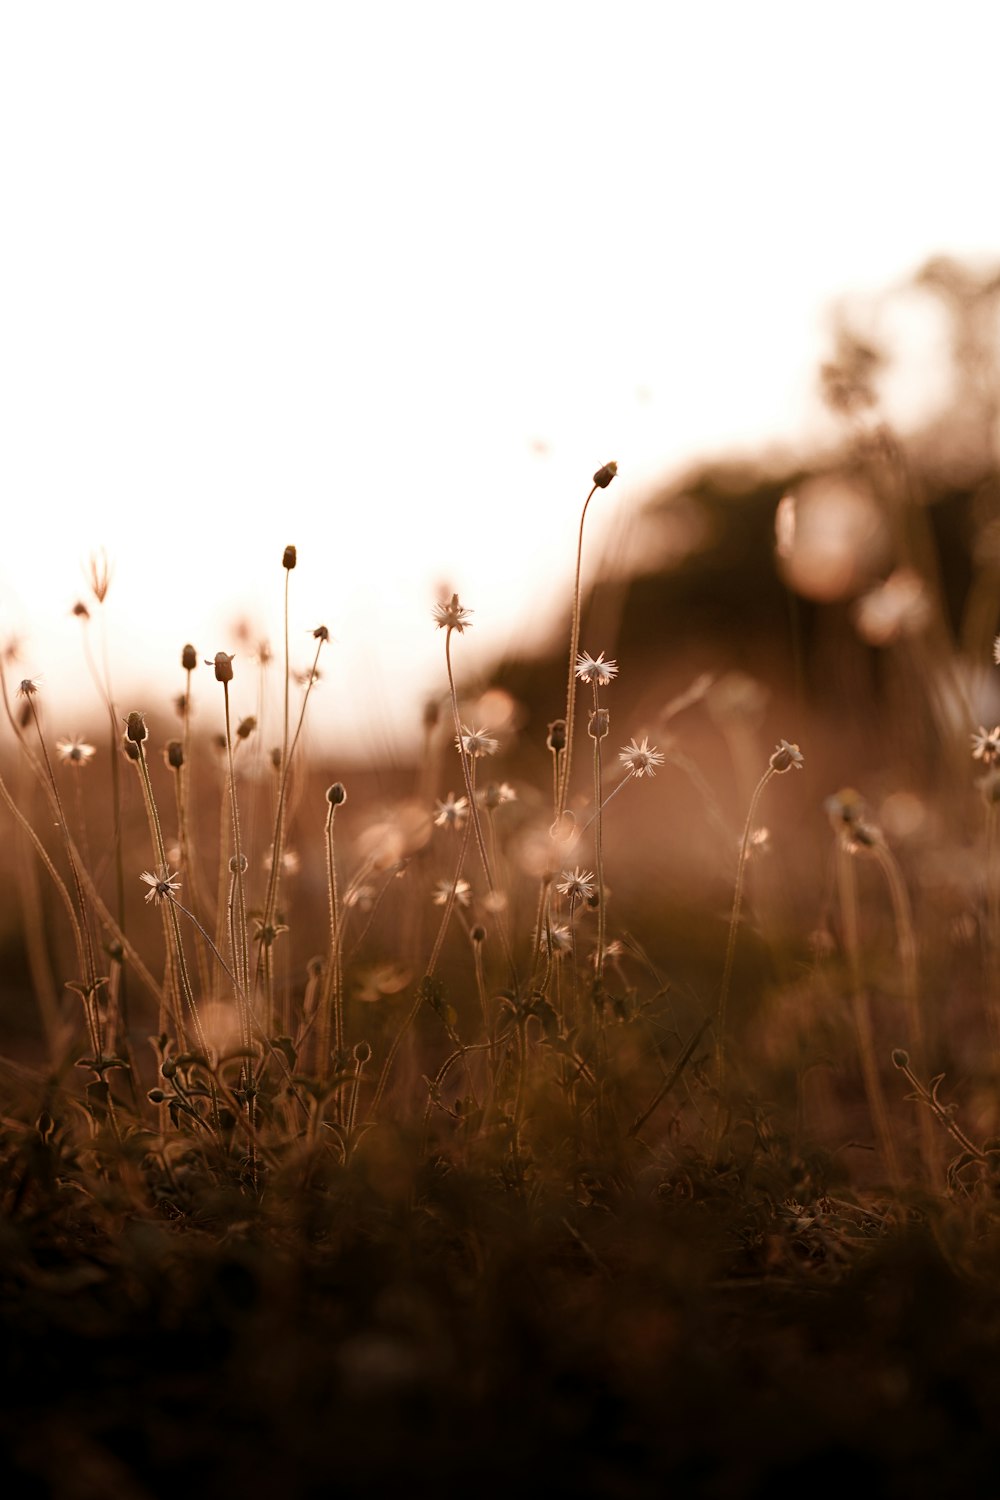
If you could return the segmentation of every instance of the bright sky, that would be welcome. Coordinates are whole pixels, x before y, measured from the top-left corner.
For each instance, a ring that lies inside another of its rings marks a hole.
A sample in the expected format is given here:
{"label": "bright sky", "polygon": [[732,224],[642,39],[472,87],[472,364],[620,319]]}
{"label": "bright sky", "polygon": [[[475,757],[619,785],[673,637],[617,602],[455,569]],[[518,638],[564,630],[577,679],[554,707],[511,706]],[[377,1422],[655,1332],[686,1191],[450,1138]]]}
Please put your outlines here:
{"label": "bright sky", "polygon": [[1000,20],[995,3],[793,3],[441,3],[38,3],[0,7],[0,490],[5,518],[0,556],[0,634],[26,637],[18,676],[42,674],[53,729],[72,732],[81,717],[79,629],[67,612],[83,590],[82,563],[102,544],[116,564],[107,617],[122,708],[153,708],[179,689],[179,648],[190,638],[205,657],[233,646],[232,622],[243,612],[276,641],[285,543],[299,547],[291,604],[300,664],[310,655],[306,629],[324,621],[335,636],[317,698],[326,722],[381,746],[403,743],[443,665],[429,607],[446,581],[476,613],[462,659],[479,662],[554,619],[571,576],[577,517],[594,468],[615,457],[622,475],[595,510],[590,555],[660,478],[695,455],[801,437],[814,411],[813,375],[832,298],[901,281],[932,252],[998,254],[996,61]]}

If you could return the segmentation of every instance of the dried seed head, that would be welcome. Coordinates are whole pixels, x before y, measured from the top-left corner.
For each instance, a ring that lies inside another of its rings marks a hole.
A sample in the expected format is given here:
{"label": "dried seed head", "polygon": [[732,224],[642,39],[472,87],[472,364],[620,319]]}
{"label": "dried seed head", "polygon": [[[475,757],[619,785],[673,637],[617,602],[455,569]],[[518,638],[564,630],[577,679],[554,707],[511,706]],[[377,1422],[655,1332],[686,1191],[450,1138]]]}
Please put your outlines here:
{"label": "dried seed head", "polygon": [[238,725],[236,731],[237,738],[241,740],[247,740],[257,727],[257,721],[255,716],[246,716]]}
{"label": "dried seed head", "polygon": [[548,724],[547,745],[550,751],[557,753],[563,751],[566,746],[566,737],[567,725],[565,719],[558,719]]}
{"label": "dried seed head", "polygon": [[347,794],[343,783],[337,781],[327,788],[326,795],[326,799],[330,805],[334,807],[342,805],[346,802]]}
{"label": "dried seed head", "polygon": [[593,482],[595,486],[603,489],[608,487],[617,473],[617,462],[611,461],[600,468],[593,476]]}
{"label": "dried seed head", "polygon": [[180,771],[184,763],[183,743],[175,739],[169,741],[165,748],[165,757],[166,763],[171,769]]}
{"label": "dried seed head", "polygon": [[296,567],[297,559],[297,553],[295,545],[287,545],[284,550],[282,564],[283,568],[290,571]]}
{"label": "dried seed head", "polygon": [[182,668],[186,671],[193,671],[197,665],[197,655],[195,647],[190,643],[184,645],[181,655],[181,662]]}
{"label": "dried seed head", "polygon": [[148,732],[144,720],[144,713],[133,711],[128,714],[126,721],[126,739],[136,744],[140,744],[147,738]]}
{"label": "dried seed head", "polygon": [[225,683],[233,680],[232,662],[235,656],[221,651],[216,653],[214,662],[206,659],[206,665],[214,665],[215,675],[217,681]]}

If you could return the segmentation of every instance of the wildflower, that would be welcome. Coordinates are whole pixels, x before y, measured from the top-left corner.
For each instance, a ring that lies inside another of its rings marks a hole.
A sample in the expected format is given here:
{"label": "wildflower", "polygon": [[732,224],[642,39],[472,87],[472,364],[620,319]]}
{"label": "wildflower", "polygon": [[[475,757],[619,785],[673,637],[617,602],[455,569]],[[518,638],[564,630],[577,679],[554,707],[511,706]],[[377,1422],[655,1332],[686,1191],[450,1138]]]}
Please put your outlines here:
{"label": "wildflower", "polygon": [[541,951],[555,955],[570,952],[572,948],[572,936],[568,926],[552,924],[542,929],[540,937]]}
{"label": "wildflower", "polygon": [[593,872],[582,871],[577,866],[572,873],[557,883],[557,891],[569,897],[572,903],[579,901],[589,900],[596,892]]}
{"label": "wildflower", "polygon": [[432,899],[435,905],[443,906],[447,905],[454,891],[454,900],[459,906],[468,907],[471,903],[472,893],[470,883],[463,879],[453,881],[449,879],[443,879],[437,882]]}
{"label": "wildflower", "polygon": [[434,607],[433,612],[436,625],[440,628],[454,629],[461,633],[467,628],[471,628],[470,611],[460,605],[457,593],[454,593],[449,603],[437,603]]}
{"label": "wildflower", "polygon": [[31,698],[37,693],[42,680],[40,676],[35,678],[28,678],[22,679],[17,690],[17,697]]}
{"label": "wildflower", "polygon": [[471,729],[463,724],[461,736],[456,738],[456,744],[469,756],[475,758],[494,754],[499,748],[499,741],[484,729]]}
{"label": "wildflower", "polygon": [[769,764],[771,769],[777,772],[782,773],[792,768],[801,769],[804,763],[804,758],[798,746],[782,739],[772,754]]}
{"label": "wildflower", "polygon": [[159,904],[164,900],[172,898],[174,893],[180,889],[181,881],[170,871],[169,867],[163,867],[159,875],[144,871],[139,878],[151,888],[145,898],[147,903],[152,902]]}
{"label": "wildflower", "polygon": [[617,661],[611,660],[605,661],[603,650],[595,660],[587,653],[581,653],[577,658],[575,671],[578,679],[588,685],[607,685],[618,673]]}
{"label": "wildflower", "polygon": [[468,797],[462,796],[456,799],[450,791],[446,800],[437,802],[437,812],[433,822],[438,826],[459,829],[463,826],[468,812]]}
{"label": "wildflower", "polygon": [[988,731],[981,725],[978,731],[970,736],[972,744],[972,755],[974,759],[981,760],[985,766],[992,766],[1000,757],[1000,725]]}
{"label": "wildflower", "polygon": [[85,765],[92,759],[96,752],[95,747],[78,738],[63,739],[56,741],[56,749],[60,760],[79,767]]}
{"label": "wildflower", "polygon": [[504,782],[498,785],[492,782],[482,791],[477,794],[478,800],[488,809],[492,811],[503,805],[517,800],[516,789]]}
{"label": "wildflower", "polygon": [[619,754],[619,760],[629,773],[639,779],[645,775],[654,776],[656,768],[663,765],[665,757],[655,746],[649,746],[648,737],[644,736],[640,744],[633,737],[628,746],[622,748]]}

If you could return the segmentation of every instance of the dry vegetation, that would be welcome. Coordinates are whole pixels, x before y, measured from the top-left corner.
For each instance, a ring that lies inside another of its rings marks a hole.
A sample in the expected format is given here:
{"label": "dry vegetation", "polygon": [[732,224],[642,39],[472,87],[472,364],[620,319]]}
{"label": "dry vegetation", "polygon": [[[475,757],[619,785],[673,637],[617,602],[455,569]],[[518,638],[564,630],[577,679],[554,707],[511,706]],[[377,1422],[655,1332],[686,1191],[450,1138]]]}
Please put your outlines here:
{"label": "dry vegetation", "polygon": [[[327,785],[302,754],[301,729],[329,641],[317,627],[312,668],[294,681],[286,648],[206,655],[185,645],[175,692],[126,713],[96,667],[105,725],[93,742],[55,739],[58,705],[5,664],[5,889],[0,1238],[5,1471],[18,1495],[343,1494],[523,1488],[581,1495],[757,1495],[816,1478],[909,1496],[984,1487],[996,1450],[1000,998],[1000,730],[991,728],[998,484],[971,485],[972,570],[957,601],[910,458],[874,414],[870,362],[856,344],[826,374],[851,434],[845,458],[783,499],[764,485],[771,589],[789,613],[757,676],[717,670],[694,649],[673,660],[670,692],[619,644],[609,661],[578,587],[561,665],[507,666],[496,684],[463,685],[461,649],[472,616],[456,596],[438,605],[443,696],[428,708],[421,762],[391,785],[358,766]],[[109,578],[95,565],[91,598],[78,609],[88,661]],[[283,556],[286,619],[294,617],[294,547]],[[612,464],[598,471],[587,504],[615,478]]]}

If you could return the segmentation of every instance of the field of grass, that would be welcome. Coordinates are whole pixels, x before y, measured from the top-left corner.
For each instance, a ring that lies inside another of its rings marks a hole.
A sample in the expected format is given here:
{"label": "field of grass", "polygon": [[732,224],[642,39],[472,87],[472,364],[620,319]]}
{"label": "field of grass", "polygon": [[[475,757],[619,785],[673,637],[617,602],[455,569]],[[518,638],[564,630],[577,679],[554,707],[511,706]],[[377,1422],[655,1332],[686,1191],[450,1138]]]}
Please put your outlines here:
{"label": "field of grass", "polygon": [[[441,640],[441,698],[428,706],[418,763],[390,775],[355,765],[325,778],[323,753],[303,754],[310,695],[331,647],[324,626],[313,629],[313,667],[294,678],[285,646],[214,652],[180,644],[176,683],[157,684],[147,705],[121,705],[96,661],[107,579],[98,566],[78,612],[101,725],[88,741],[58,737],[59,706],[5,659],[0,956],[0,1357],[8,1394],[0,1413],[5,1494],[77,1500],[185,1495],[509,1494],[761,1496],[819,1482],[891,1497],[985,1491],[995,1483],[1000,1388],[997,1169],[1000,1162],[1000,730],[979,722],[991,689],[998,564],[983,545],[960,630],[923,507],[905,497],[906,458],[889,434],[872,427],[851,459],[880,532],[849,619],[878,668],[866,684],[830,669],[831,649],[796,599],[818,510],[843,504],[843,474],[779,508],[773,577],[785,579],[793,672],[777,693],[742,672],[693,670],[653,703],[591,631],[580,581],[588,507],[615,478],[614,464],[598,469],[581,515],[570,637],[538,703],[462,676],[463,635],[483,622],[454,595],[425,623]],[[295,631],[294,546],[274,571]]]}

